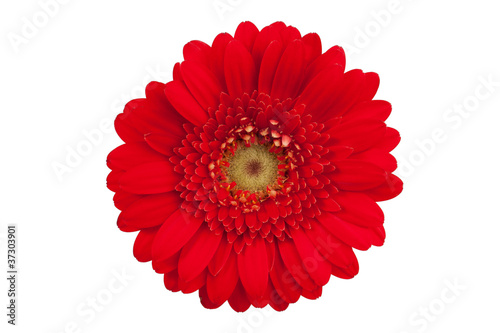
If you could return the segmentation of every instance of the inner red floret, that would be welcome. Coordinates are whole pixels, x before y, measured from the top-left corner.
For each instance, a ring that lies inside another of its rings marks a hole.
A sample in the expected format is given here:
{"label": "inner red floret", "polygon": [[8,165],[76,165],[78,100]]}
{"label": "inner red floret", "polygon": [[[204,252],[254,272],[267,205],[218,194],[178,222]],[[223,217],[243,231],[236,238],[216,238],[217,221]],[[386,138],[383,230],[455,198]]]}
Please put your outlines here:
{"label": "inner red floret", "polygon": [[[274,236],[282,241],[291,228],[297,229],[301,225],[308,227],[303,215],[312,218],[318,214],[315,196],[311,196],[312,190],[321,195],[325,190],[324,186],[330,186],[330,193],[334,192],[333,186],[324,184],[321,173],[330,164],[320,156],[327,151],[320,145],[330,138],[321,132],[324,126],[311,121],[311,116],[301,117],[305,105],[294,105],[291,99],[280,101],[271,99],[269,95],[255,91],[250,95],[246,94],[232,102],[227,94],[221,94],[219,109],[209,109],[209,119],[203,127],[186,126],[187,136],[182,142],[182,147],[173,149],[177,156],[171,157],[171,162],[176,166],[175,171],[185,176],[175,189],[180,192],[183,199],[182,208],[198,217],[202,217],[217,235],[226,230],[228,242],[235,242],[235,249],[240,252],[245,243],[249,246],[258,234],[272,243]],[[269,146],[269,152],[274,153],[279,161],[277,180],[263,191],[252,192],[239,189],[235,181],[229,182],[227,177],[228,155],[234,155],[239,145],[243,144],[248,147],[255,144]]]}

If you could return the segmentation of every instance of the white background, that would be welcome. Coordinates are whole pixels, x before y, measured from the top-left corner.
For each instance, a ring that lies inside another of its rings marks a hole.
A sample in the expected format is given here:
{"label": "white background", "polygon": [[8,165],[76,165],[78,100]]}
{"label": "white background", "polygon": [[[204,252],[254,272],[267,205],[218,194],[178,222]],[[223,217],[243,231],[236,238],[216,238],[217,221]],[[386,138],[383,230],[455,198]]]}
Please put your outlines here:
{"label": "white background", "polygon": [[[40,1],[2,1],[0,8],[1,33],[0,90],[1,97],[0,230],[2,272],[6,271],[6,231],[8,222],[18,224],[19,266],[18,326],[6,325],[7,286],[3,272],[0,286],[0,331],[53,333],[72,332],[353,332],[499,332],[499,193],[500,58],[498,9],[492,0],[460,1],[401,0],[392,5],[390,0],[338,1],[267,1],[263,0],[131,1],[65,0],[45,23]],[[387,240],[385,246],[358,253],[361,271],[353,280],[331,279],[320,299],[313,301],[302,299],[282,313],[252,309],[243,314],[234,313],[227,304],[216,310],[205,310],[199,303],[197,294],[173,294],[164,288],[162,278],[147,264],[138,263],[131,254],[135,235],[120,232],[114,225],[119,212],[112,204],[112,193],[105,187],[107,153],[122,143],[114,132],[103,133],[99,126],[114,118],[127,100],[141,95],[145,83],[152,80],[170,81],[173,64],[182,59],[182,45],[195,38],[209,43],[221,31],[233,33],[240,21],[251,20],[260,28],[280,19],[304,33],[318,32],[326,49],[338,43],[350,51],[347,67],[379,72],[382,84],[376,98],[390,100],[394,110],[387,123],[401,132],[402,142],[394,152],[400,164],[399,173],[406,183],[401,196],[382,205],[386,215]],[[92,151],[59,179],[53,169],[54,163],[66,164],[68,151],[86,143],[84,132],[102,133],[102,140],[90,145]],[[96,296],[106,303],[93,311],[88,302]],[[40,27],[29,35],[23,27],[33,21]],[[124,271],[130,278],[124,283],[117,282],[114,276]],[[15,47],[11,41],[14,35],[25,40]],[[459,284],[458,290],[451,290],[449,284]]]}

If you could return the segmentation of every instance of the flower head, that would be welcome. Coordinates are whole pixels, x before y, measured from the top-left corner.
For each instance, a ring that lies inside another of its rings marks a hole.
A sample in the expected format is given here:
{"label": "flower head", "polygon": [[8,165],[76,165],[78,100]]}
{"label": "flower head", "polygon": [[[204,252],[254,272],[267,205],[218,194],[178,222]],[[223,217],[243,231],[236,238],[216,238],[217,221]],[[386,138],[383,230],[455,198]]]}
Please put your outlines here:
{"label": "flower head", "polygon": [[402,191],[402,182],[391,173],[396,169],[396,161],[390,152],[400,142],[399,133],[383,123],[392,111],[387,101],[373,99],[379,84],[379,75],[355,70],[345,72],[345,57],[342,48],[335,46],[323,53],[319,35],[312,33],[302,36],[296,28],[277,22],[259,31],[251,22],[242,22],[233,37],[227,33],[219,34],[210,46],[200,41],[192,41],[184,46],[184,62],[174,65],[173,80],[167,83],[151,82],[146,88],[146,98],[129,101],[115,122],[116,131],[125,144],[112,151],[108,157],[108,187],[115,193],[115,206],[122,211],[118,219],[118,227],[125,232],[140,231],[134,245],[134,255],[141,262],[151,261],[156,272],[163,274],[166,289],[187,293],[199,291],[201,302],[206,308],[217,308],[226,301],[237,311],[269,305],[282,311],[301,296],[311,299],[319,297],[330,277],[351,278],[357,274],[359,267],[353,249],[366,250],[372,245],[380,246],[384,243],[383,213],[376,202],[393,198]]}

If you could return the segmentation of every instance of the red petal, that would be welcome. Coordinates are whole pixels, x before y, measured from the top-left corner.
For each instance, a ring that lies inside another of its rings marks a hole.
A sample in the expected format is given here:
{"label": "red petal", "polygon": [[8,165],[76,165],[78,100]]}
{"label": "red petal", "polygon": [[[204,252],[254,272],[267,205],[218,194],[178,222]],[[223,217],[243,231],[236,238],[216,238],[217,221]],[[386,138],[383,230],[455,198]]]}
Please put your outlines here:
{"label": "red petal", "polygon": [[256,87],[256,80],[257,82],[255,65],[251,55],[242,43],[237,40],[232,40],[226,47],[224,59],[224,70],[228,92],[232,98],[238,98],[242,97],[243,93],[247,93],[251,94]]}
{"label": "red petal", "polygon": [[273,81],[283,50],[282,43],[279,41],[274,41],[270,43],[263,56],[258,80],[258,90],[263,93],[270,94],[271,92]]}
{"label": "red petal", "polygon": [[133,232],[138,231],[141,229],[137,227],[134,227],[123,224],[121,220],[118,220],[117,223],[118,228],[122,231],[125,232]]}
{"label": "red petal", "polygon": [[155,162],[151,163],[147,163],[139,165],[125,172],[120,179],[120,187],[125,191],[138,194],[151,194],[168,192],[173,190],[179,181],[180,176],[174,172],[173,168],[170,162]]}
{"label": "red petal", "polygon": [[264,54],[270,43],[276,40],[282,42],[280,31],[282,29],[275,25],[271,25],[263,28],[257,35],[252,50],[252,56],[255,61],[256,68],[260,70],[261,62],[262,58]]}
{"label": "red petal", "polygon": [[317,58],[322,54],[322,47],[321,40],[318,34],[314,33],[309,33],[302,37],[302,40],[304,44],[305,48],[305,61],[307,65],[309,64]]}
{"label": "red petal", "polygon": [[328,132],[331,136],[329,143],[335,145],[348,146],[353,148],[355,152],[360,152],[370,148],[382,140],[386,131],[386,125],[381,121],[373,119],[361,119],[348,122],[343,122],[336,128]]}
{"label": "red petal", "polygon": [[240,23],[237,28],[235,33],[234,38],[241,41],[245,46],[250,53],[257,35],[259,32],[258,28],[251,22],[247,21]]}
{"label": "red petal", "polygon": [[138,200],[120,214],[118,219],[125,225],[132,227],[143,228],[148,228],[161,224],[175,211],[180,207],[182,201],[177,192],[169,192],[169,193],[150,195]]}
{"label": "red petal", "polygon": [[[165,88],[166,84],[154,81],[151,81],[146,88],[146,97],[151,106],[154,110],[155,120],[156,122],[157,118],[162,119],[161,126],[166,126],[166,132],[177,136],[184,137],[184,132],[182,128],[179,128],[179,124],[182,124],[186,122],[185,118],[184,118],[178,114],[170,103],[165,95]],[[180,68],[180,64],[178,64],[177,68]]]}
{"label": "red petal", "polygon": [[229,299],[229,304],[234,311],[239,312],[243,312],[247,310],[250,306],[251,305],[250,301],[249,301],[244,288],[240,281],[239,281],[237,285]]}
{"label": "red petal", "polygon": [[141,230],[138,234],[135,240],[133,250],[134,257],[140,262],[147,262],[152,260],[152,251],[151,251],[153,240],[158,230],[158,226],[153,228],[149,228]]}
{"label": "red petal", "polygon": [[122,119],[127,122],[143,135],[153,132],[174,135],[180,138],[185,134],[181,126],[185,121],[165,98],[164,103],[159,103],[155,98],[152,102],[151,100],[142,98],[129,101],[125,106]]}
{"label": "red petal", "polygon": [[380,149],[370,149],[363,152],[356,154],[354,154],[350,157],[353,159],[365,161],[376,165],[382,168],[388,172],[393,172],[397,167],[397,162],[395,158],[388,152],[384,150]]}
{"label": "red petal", "polygon": [[391,174],[383,184],[377,187],[364,192],[366,194],[376,201],[383,201],[391,199],[395,197],[401,193],[403,189],[403,182],[396,176]]}
{"label": "red petal", "polygon": [[387,176],[387,172],[382,168],[371,163],[359,160],[347,159],[348,160],[336,161],[335,164],[336,170],[330,174],[331,179],[335,182],[335,186],[340,189],[348,191],[364,191],[378,186],[386,180]]}
{"label": "red petal", "polygon": [[365,82],[364,89],[361,93],[359,97],[360,102],[361,101],[367,101],[372,100],[376,93],[378,89],[380,83],[380,79],[377,73],[372,72],[368,72],[366,73],[365,74]]}
{"label": "red petal", "polygon": [[301,86],[305,68],[305,63],[304,59],[305,55],[304,46],[301,40],[292,41],[285,50],[278,65],[274,79],[271,93],[271,97],[283,100],[287,98],[295,98]]}
{"label": "red petal", "polygon": [[237,258],[236,254],[232,251],[231,254],[220,272],[217,276],[213,276],[212,274],[208,274],[206,287],[208,296],[214,304],[222,304],[230,297],[234,290],[238,282]]}
{"label": "red petal", "polygon": [[167,289],[173,292],[177,292],[180,291],[178,280],[177,269],[172,271],[164,274],[164,284]]}
{"label": "red petal", "polygon": [[157,107],[168,107],[169,105],[164,93],[165,84],[157,81],[151,81],[151,82],[147,84],[145,94],[146,92],[146,99],[151,102],[151,103]]}
{"label": "red petal", "polygon": [[336,161],[335,164],[336,169],[331,175],[331,179],[335,182],[335,186],[342,190],[351,191],[361,191],[377,187],[385,181],[387,176],[387,172],[381,168],[371,163],[358,160],[347,159],[347,160]]}
{"label": "red petal", "polygon": [[127,116],[122,113],[118,114],[114,122],[114,126],[116,131],[118,135],[123,141],[128,143],[135,142],[139,142],[143,141],[144,135],[134,126],[127,121],[126,120]]}
{"label": "red petal", "polygon": [[374,148],[379,148],[385,150],[389,152],[393,150],[399,143],[401,139],[401,138],[398,131],[392,128],[388,127],[386,130],[384,137],[379,141],[377,145],[374,146]]}
{"label": "red petal", "polygon": [[216,276],[220,271],[231,253],[232,249],[232,243],[228,243],[227,237],[223,237],[220,243],[218,248],[208,266],[210,274]]}
{"label": "red petal", "polygon": [[120,178],[122,177],[125,172],[124,171],[116,170],[112,170],[108,175],[106,179],[107,185],[107,186],[111,191],[116,192],[120,191],[119,182]]}
{"label": "red petal", "polygon": [[318,251],[305,234],[303,230],[299,228],[300,229],[293,229],[290,231],[298,252],[302,259],[305,268],[317,285],[322,286],[328,282],[330,277],[331,267],[329,263]]}
{"label": "red petal", "polygon": [[332,274],[336,276],[337,277],[345,279],[350,279],[357,275],[359,271],[359,264],[356,257],[354,256],[352,263],[346,267],[340,267],[332,266]]}
{"label": "red petal", "polygon": [[381,246],[384,242],[384,235],[371,228],[360,227],[360,226],[350,223],[336,216],[336,214],[323,214],[325,215],[322,221],[323,225],[327,226],[330,231],[335,231],[335,236],[348,245],[360,250],[365,250],[369,249],[371,245]]}
{"label": "red petal", "polygon": [[275,289],[271,281],[269,281],[268,294],[269,292],[269,304],[274,310],[279,311],[283,311],[287,309],[289,304],[289,303],[283,300],[279,295],[279,294]]}
{"label": "red petal", "polygon": [[208,119],[208,112],[200,106],[196,100],[190,93],[186,87],[182,82],[176,81],[171,81],[166,84],[165,93],[168,99],[173,106],[177,111],[180,114],[189,121],[195,125],[200,126],[206,123]]}
{"label": "red petal", "polygon": [[171,215],[160,228],[153,242],[153,257],[157,260],[164,260],[171,256],[185,245],[197,231],[203,222],[203,219],[196,218],[192,215],[186,213],[182,210],[178,210]]}
{"label": "red petal", "polygon": [[168,159],[164,156],[151,149],[145,142],[129,143],[120,146],[116,148],[108,155],[107,159],[107,163],[110,168],[114,170],[116,169],[127,170],[140,164],[152,162],[168,161]]}
{"label": "red petal", "polygon": [[296,40],[301,39],[301,35],[298,29],[292,26],[287,26],[283,24],[284,28],[280,30],[280,34],[282,39],[283,44],[286,46]]}
{"label": "red petal", "polygon": [[352,147],[344,146],[330,146],[329,148],[328,146],[329,152],[325,157],[326,158],[327,158],[331,161],[343,160],[350,156],[353,152],[353,148]]}
{"label": "red petal", "polygon": [[334,46],[318,57],[307,67],[304,81],[304,85],[306,85],[318,75],[322,72],[330,67],[337,65],[341,68],[341,72],[343,73],[345,69],[345,65],[346,61],[344,52],[342,48],[338,46]]}
{"label": "red petal", "polygon": [[365,81],[364,73],[361,70],[357,69],[345,73],[341,84],[331,97],[333,104],[331,108],[324,113],[320,119],[325,120],[335,117],[343,116],[359,99],[360,94],[363,89]]}
{"label": "red petal", "polygon": [[241,281],[247,293],[249,299],[254,306],[264,298],[268,282],[268,271],[267,254],[265,242],[262,238],[256,236],[251,245],[246,246],[238,257],[238,269]]}
{"label": "red petal", "polygon": [[336,201],[335,201],[331,198],[321,199],[323,198],[318,198],[318,206],[322,211],[335,212],[336,212],[342,209],[341,208]]}
{"label": "red petal", "polygon": [[215,309],[221,306],[223,304],[216,304],[212,302],[208,296],[206,285],[201,288],[200,287],[199,294],[200,301],[202,305],[202,306],[208,309]]}
{"label": "red petal", "polygon": [[227,92],[227,89],[225,81],[224,68],[224,58],[225,52],[227,45],[233,38],[230,34],[226,33],[221,33],[215,38],[212,44],[212,55],[211,68],[217,77],[221,86],[223,91]]}
{"label": "red petal", "polygon": [[251,212],[246,214],[245,215],[245,221],[246,225],[250,228],[254,227],[257,222],[257,215],[255,212]]}
{"label": "red petal", "polygon": [[209,107],[216,108],[219,104],[219,99],[221,91],[221,87],[217,78],[208,68],[194,61],[184,61],[180,67],[182,75],[187,87],[191,93],[204,110],[208,110]]}
{"label": "red petal", "polygon": [[183,81],[182,76],[180,70],[180,63],[178,62],[176,63],[175,64],[173,70],[173,80],[176,81]]}
{"label": "red petal", "polygon": [[338,217],[350,223],[353,223],[363,227],[377,227],[382,225],[384,220],[384,215],[378,204],[365,194],[361,193],[346,192],[342,191],[335,195],[334,198],[342,208],[342,210],[334,214]]}
{"label": "red petal", "polygon": [[322,287],[320,286],[313,290],[312,291],[304,290],[302,293],[303,297],[308,298],[306,299],[314,300],[318,298],[322,295]]}
{"label": "red petal", "polygon": [[179,261],[179,266],[178,270],[180,278],[185,281],[189,281],[193,279],[205,269],[215,253],[222,237],[222,233],[218,235],[214,232],[210,230],[206,223],[203,226],[199,228],[197,232],[186,244],[182,249]]}
{"label": "red petal", "polygon": [[340,86],[343,76],[343,67],[335,65],[324,70],[318,75],[307,85],[298,98],[296,105],[305,104],[307,113],[317,116],[321,115],[330,108],[333,102],[332,97],[333,92]]}
{"label": "red petal", "polygon": [[205,43],[201,41],[194,40],[186,44],[183,49],[183,55],[185,60],[190,60],[198,62],[208,67],[209,65],[210,50],[210,46]]}
{"label": "red petal", "polygon": [[275,258],[275,247],[274,243],[272,243],[266,242],[267,259],[268,265],[268,269],[269,271],[273,269],[274,262]]}
{"label": "red petal", "polygon": [[390,103],[386,101],[382,100],[373,100],[369,101],[358,103],[350,110],[343,117],[344,121],[350,121],[348,120],[367,118],[376,119],[381,121],[385,121],[389,116],[391,112],[392,108]]}
{"label": "red petal", "polygon": [[297,283],[285,266],[281,257],[278,250],[276,251],[275,262],[273,268],[270,272],[270,277],[275,288],[280,297],[284,300],[289,303],[295,303],[299,299],[302,289]]}
{"label": "red petal", "polygon": [[[162,260],[157,260],[153,257],[152,265],[155,272],[160,273],[166,273],[170,272],[174,270],[177,272],[178,263],[180,255],[180,251],[177,251],[176,253],[166,259]],[[153,242],[154,244],[154,239]]]}
{"label": "red petal", "polygon": [[279,210],[275,200],[269,199],[263,202],[264,209],[265,209],[268,216],[273,219],[278,219],[279,215]]}
{"label": "red petal", "polygon": [[283,241],[278,241],[281,256],[285,265],[292,276],[302,288],[309,290],[314,290],[317,286],[306,271],[303,266],[302,260],[292,240],[287,238]]}
{"label": "red petal", "polygon": [[196,276],[188,281],[183,280],[179,274],[179,279],[178,283],[179,285],[179,289],[183,292],[181,293],[187,294],[192,293],[198,290],[206,284],[207,274],[207,270],[205,269],[200,273]]}
{"label": "red petal", "polygon": [[144,136],[145,141],[151,148],[160,153],[167,156],[171,156],[174,155],[173,148],[180,146],[180,140],[174,136],[155,133],[151,133]]}
{"label": "red petal", "polygon": [[140,195],[137,195],[122,191],[117,191],[113,197],[113,200],[116,208],[120,210],[123,210],[130,206],[130,205],[144,196]]}
{"label": "red petal", "polygon": [[[351,264],[355,257],[354,253],[351,247],[346,245],[337,238],[334,235],[335,230],[328,230],[323,227],[323,224],[314,220],[310,220],[311,229],[305,231],[306,235],[314,245],[316,249],[320,251],[322,255],[334,265],[338,267],[346,267]],[[317,219],[321,222],[325,218],[325,214],[323,214]]]}

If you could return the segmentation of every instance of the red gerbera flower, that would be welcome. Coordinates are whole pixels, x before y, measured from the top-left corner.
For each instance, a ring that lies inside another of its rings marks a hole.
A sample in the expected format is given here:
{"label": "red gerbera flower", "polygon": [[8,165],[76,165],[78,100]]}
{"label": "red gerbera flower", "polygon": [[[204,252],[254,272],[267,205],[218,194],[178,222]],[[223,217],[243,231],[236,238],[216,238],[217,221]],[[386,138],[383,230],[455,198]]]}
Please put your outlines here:
{"label": "red gerbera flower", "polygon": [[378,88],[378,74],[352,70],[344,73],[345,57],[342,48],[335,46],[323,53],[319,35],[312,33],[302,36],[296,28],[278,22],[259,30],[250,22],[242,22],[233,36],[226,33],[219,34],[210,46],[200,41],[189,42],[184,48],[184,61],[174,66],[173,81],[167,83],[151,82],[146,88],[146,98],[130,101],[115,122],[116,131],[125,144],[110,152],[107,162],[112,170],[108,177],[108,187],[115,192],[115,206],[122,211],[118,219],[118,227],[125,232],[140,231],[134,245],[134,256],[141,262],[151,261],[155,271],[164,275],[166,289],[188,293],[198,291],[203,307],[216,309],[227,300],[235,311],[245,311],[250,306],[263,307],[268,304],[277,310],[283,310],[303,296],[310,299],[318,298],[331,275],[349,279],[357,274],[359,267],[353,249],[366,250],[372,245],[380,246],[384,243],[383,213],[376,202],[393,198],[402,191],[402,182],[391,173],[396,169],[396,161],[390,152],[400,141],[398,132],[384,124],[391,111],[391,104],[382,100],[372,100]]}

